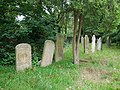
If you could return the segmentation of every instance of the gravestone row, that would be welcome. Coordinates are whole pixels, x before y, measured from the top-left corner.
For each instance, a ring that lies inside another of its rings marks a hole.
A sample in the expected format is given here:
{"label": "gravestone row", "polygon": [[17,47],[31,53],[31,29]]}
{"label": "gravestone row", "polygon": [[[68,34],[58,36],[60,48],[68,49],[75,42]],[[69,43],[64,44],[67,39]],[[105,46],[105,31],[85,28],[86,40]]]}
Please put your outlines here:
{"label": "gravestone row", "polygon": [[[54,52],[55,50],[55,60],[56,62],[61,60],[63,57],[63,52],[64,36],[61,34],[57,34],[56,37],[56,43],[55,43],[51,40],[46,40],[44,44],[44,46],[42,58],[40,65],[40,66],[44,67],[49,65],[52,64]],[[17,71],[21,71],[27,68],[31,68],[32,67],[32,63],[31,46],[29,44],[25,43],[20,43],[22,44],[18,44],[15,48],[16,52],[16,69]],[[88,54],[90,52],[89,43],[89,39],[87,35],[84,36],[86,37],[81,37],[81,42],[82,46],[84,49],[84,53]],[[92,41],[91,52],[94,53],[95,51],[96,45],[95,41],[96,41],[95,35],[92,36]],[[97,50],[101,51],[102,47],[102,41],[101,36],[98,40],[97,38]],[[109,42],[107,43],[110,43],[110,39]],[[108,37],[107,40],[109,39]]]}
{"label": "gravestone row", "polygon": [[[44,46],[42,58],[40,65],[42,67],[48,66],[48,65],[52,64],[54,52],[55,50],[55,61],[59,61],[62,60],[63,56],[63,48],[64,40],[64,36],[60,34],[57,34],[56,39],[56,47],[55,44],[52,40],[46,40],[44,44]],[[29,44],[25,43],[20,43],[22,44],[18,44],[15,48],[16,52],[16,69],[17,71],[21,71],[27,68],[31,68],[32,66],[32,57],[31,46]]]}
{"label": "gravestone row", "polygon": [[[89,44],[89,40],[88,35],[85,35],[85,37],[81,37],[81,44],[83,49],[84,47],[84,53],[87,54],[90,52]],[[96,48],[96,38],[94,34],[92,37],[91,51],[93,54],[95,52]],[[98,40],[97,38],[97,50],[100,51],[102,50],[102,40],[100,36]]]}

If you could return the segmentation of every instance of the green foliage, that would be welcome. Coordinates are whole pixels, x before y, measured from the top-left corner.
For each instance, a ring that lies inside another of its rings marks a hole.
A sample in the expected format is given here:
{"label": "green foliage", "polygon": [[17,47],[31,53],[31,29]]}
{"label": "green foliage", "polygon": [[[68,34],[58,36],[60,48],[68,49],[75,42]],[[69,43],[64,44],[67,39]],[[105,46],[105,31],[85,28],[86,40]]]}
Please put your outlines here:
{"label": "green foliage", "polygon": [[[0,50],[0,57],[1,59],[0,64],[14,64],[15,62],[15,55],[12,54],[15,53],[15,46],[20,43],[28,43],[35,49],[32,49],[32,52],[35,53],[40,53],[36,55],[38,56],[38,55],[40,60],[43,48],[44,41],[47,39],[52,39],[53,41],[56,34],[58,27],[56,23],[56,19],[53,15],[46,12],[44,6],[46,6],[38,2],[30,0],[12,0],[9,2],[7,2],[4,0],[1,1],[0,10],[1,14],[0,15],[1,16],[0,21],[0,48],[3,48],[1,49]],[[16,19],[18,15],[23,15],[24,17],[25,18],[21,21],[17,19]]]}
{"label": "green foliage", "polygon": [[[99,0],[70,0],[69,8],[65,8],[68,9],[70,8],[71,12],[72,11],[76,10],[77,11],[82,15],[82,35],[88,34],[90,38],[94,33],[97,37],[98,37],[102,36],[105,42],[106,37],[110,35],[111,34],[112,34],[116,35],[113,37],[118,37],[119,35],[118,31],[119,31],[120,21],[120,4],[119,0],[101,0],[103,1]],[[120,42],[117,38],[115,41]],[[111,40],[114,42],[114,39]],[[113,33],[115,33],[117,34],[115,34]]]}
{"label": "green foliage", "polygon": [[32,64],[35,66],[39,66],[38,61],[40,61],[38,53],[35,53],[35,52],[31,55],[33,56],[32,59]]}
{"label": "green foliage", "polygon": [[[44,42],[46,39],[50,39],[54,40],[57,32],[61,32],[66,34],[66,36],[72,36],[73,20],[73,14],[71,11],[75,10],[79,12],[82,16],[82,35],[88,34],[90,38],[94,33],[97,37],[98,37],[102,36],[104,40],[102,41],[105,41],[107,36],[111,36],[112,42],[119,44],[120,42],[120,4],[119,0],[68,0],[69,4],[68,5],[67,0],[20,0],[8,0],[10,1],[5,0],[1,0],[0,3],[0,49],[0,57],[1,59],[0,64],[14,64],[15,62],[15,55],[12,54],[15,53],[15,46],[20,43],[28,43],[33,47],[32,51],[34,55],[35,52],[35,58],[39,57],[37,60],[40,60]],[[23,15],[24,19],[21,21],[16,19],[18,15]],[[35,60],[35,63],[37,59],[32,59]],[[67,30],[70,29],[69,31]]]}
{"label": "green foliage", "polygon": [[4,54],[4,58],[2,57],[0,61],[1,64],[4,65],[10,65],[11,63],[11,65],[15,64],[15,53],[4,52],[6,53],[2,54],[3,56]]}

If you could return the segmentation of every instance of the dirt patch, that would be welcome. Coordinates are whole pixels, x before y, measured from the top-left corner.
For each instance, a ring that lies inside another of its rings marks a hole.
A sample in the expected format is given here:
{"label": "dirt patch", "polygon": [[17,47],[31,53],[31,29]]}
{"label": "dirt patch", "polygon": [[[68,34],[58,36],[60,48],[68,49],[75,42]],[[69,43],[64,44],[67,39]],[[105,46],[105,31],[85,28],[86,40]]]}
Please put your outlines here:
{"label": "dirt patch", "polygon": [[91,58],[83,58],[85,59],[80,59],[80,62],[89,62],[93,59]]}
{"label": "dirt patch", "polygon": [[83,80],[87,80],[92,81],[96,83],[97,82],[105,82],[109,83],[110,81],[107,75],[108,73],[108,71],[104,70],[98,70],[90,68],[86,68],[84,69],[79,73],[81,73],[81,77]]}
{"label": "dirt patch", "polygon": [[109,60],[105,57],[103,57],[99,62],[100,65],[108,65],[109,64]]}

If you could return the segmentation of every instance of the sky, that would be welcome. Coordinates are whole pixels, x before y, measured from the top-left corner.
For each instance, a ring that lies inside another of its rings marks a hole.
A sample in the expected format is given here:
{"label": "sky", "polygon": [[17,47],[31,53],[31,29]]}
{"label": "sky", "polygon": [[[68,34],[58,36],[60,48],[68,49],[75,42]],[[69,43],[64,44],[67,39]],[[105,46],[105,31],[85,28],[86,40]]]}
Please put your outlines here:
{"label": "sky", "polygon": [[18,15],[16,18],[17,21],[22,21],[24,18],[24,16],[22,15]]}

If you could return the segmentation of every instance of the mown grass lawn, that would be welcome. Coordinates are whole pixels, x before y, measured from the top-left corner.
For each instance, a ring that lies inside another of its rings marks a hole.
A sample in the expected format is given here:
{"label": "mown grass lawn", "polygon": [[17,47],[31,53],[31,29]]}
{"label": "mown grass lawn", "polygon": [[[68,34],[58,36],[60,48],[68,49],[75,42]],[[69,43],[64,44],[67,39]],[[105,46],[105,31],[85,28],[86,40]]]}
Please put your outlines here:
{"label": "mown grass lawn", "polygon": [[33,66],[33,68],[31,69],[26,70],[22,72],[16,72],[15,70],[15,66],[0,66],[0,90],[120,90],[120,49],[116,48],[117,47],[105,48],[105,46],[104,46],[102,51],[97,51],[96,53],[92,54],[93,53],[85,54],[84,55],[83,50],[84,49],[80,48],[80,65],[76,65],[72,64],[72,51],[71,45],[67,47],[66,46],[64,53],[64,59],[61,61],[53,64],[47,67],[42,68],[44,67]]}

